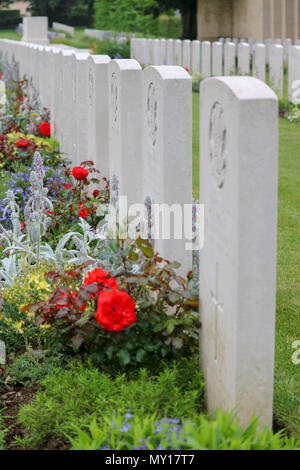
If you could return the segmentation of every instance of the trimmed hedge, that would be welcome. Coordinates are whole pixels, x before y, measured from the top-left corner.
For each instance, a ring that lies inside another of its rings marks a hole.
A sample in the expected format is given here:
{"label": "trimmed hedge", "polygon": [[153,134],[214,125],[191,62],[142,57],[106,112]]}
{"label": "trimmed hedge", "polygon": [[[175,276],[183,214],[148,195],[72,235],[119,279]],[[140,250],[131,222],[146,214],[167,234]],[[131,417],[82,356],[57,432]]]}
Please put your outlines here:
{"label": "trimmed hedge", "polygon": [[20,12],[20,10],[1,10],[0,13],[0,29],[10,29],[16,27],[21,21],[22,23],[22,18]]}

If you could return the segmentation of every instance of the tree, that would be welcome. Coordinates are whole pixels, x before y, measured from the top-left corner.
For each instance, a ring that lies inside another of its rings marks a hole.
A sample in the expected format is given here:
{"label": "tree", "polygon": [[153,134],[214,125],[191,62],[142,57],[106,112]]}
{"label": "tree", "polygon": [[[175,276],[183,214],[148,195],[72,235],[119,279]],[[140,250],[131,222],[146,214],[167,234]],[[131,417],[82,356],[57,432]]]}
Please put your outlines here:
{"label": "tree", "polygon": [[0,9],[5,8],[6,8],[14,1],[12,0],[0,0]]}
{"label": "tree", "polygon": [[93,22],[93,12],[94,0],[30,0],[30,9],[33,15],[40,16],[48,16],[50,23],[56,21],[76,26],[91,26]]}
{"label": "tree", "polygon": [[182,19],[182,39],[189,39],[193,40],[197,38],[197,0],[159,0],[159,5],[162,12],[166,11],[170,9],[179,9],[181,13]]}

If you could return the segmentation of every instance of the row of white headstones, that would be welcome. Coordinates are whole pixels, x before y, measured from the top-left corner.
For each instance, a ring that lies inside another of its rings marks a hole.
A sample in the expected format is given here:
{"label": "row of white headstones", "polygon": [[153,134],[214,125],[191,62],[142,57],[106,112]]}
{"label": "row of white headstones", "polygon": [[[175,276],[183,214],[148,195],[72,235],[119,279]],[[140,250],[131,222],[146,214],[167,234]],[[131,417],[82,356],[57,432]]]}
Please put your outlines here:
{"label": "row of white headstones", "polygon": [[131,40],[131,56],[145,66],[152,65],[179,65],[189,69],[193,75],[201,75],[203,79],[212,76],[252,75],[266,82],[267,70],[269,64],[269,83],[279,97],[283,97],[284,75],[284,67],[288,66],[289,101],[294,102],[299,102],[299,98],[294,87],[296,82],[300,80],[300,40],[297,40],[294,47],[291,39],[285,39],[283,46],[280,39],[275,40],[274,44],[268,39],[256,42],[236,39],[227,39],[221,38],[216,42],[163,39],[132,39]]}
{"label": "row of white headstones", "polygon": [[[219,77],[204,80],[200,86],[200,200],[205,209],[204,245],[200,253],[200,317],[202,324],[200,336],[200,357],[206,380],[208,411],[213,411],[218,407],[237,410],[243,425],[248,424],[253,413],[259,416],[262,424],[272,425],[276,272],[277,182],[278,140],[278,101],[274,92],[263,82],[251,77]],[[119,176],[119,194],[128,196],[129,204],[144,202],[147,195],[155,204],[192,204],[192,79],[183,67],[175,66],[150,66],[143,70],[139,63],[132,59],[112,60],[107,56],[98,56],[47,46],[4,40],[0,40],[0,51],[10,61],[14,58],[19,64],[20,76],[31,77],[40,94],[42,101],[51,111],[53,131],[61,146],[61,151],[68,155],[76,165],[87,159],[93,160],[104,176]],[[191,252],[186,250],[185,240],[157,240],[154,246],[164,258],[181,262],[185,273],[191,267]]]}

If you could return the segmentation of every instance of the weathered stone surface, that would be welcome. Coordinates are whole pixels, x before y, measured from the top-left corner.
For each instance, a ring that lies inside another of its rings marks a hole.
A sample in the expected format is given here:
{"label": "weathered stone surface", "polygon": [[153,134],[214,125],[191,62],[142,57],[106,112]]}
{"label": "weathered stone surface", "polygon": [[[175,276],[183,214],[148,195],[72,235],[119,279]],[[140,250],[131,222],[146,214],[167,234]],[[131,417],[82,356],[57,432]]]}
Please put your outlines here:
{"label": "weathered stone surface", "polygon": [[49,44],[48,33],[48,17],[33,17],[27,16],[23,18],[23,34],[22,41],[27,42],[40,44],[45,45]]}
{"label": "weathered stone surface", "polygon": [[274,92],[261,81],[250,77],[218,77],[203,81],[201,85],[200,132],[200,201],[205,207],[204,246],[200,254],[200,319],[202,323],[200,343],[201,360],[205,376],[208,410],[212,413],[218,406],[229,411],[236,407],[243,426],[248,424],[253,414],[259,416],[261,424],[272,426],[275,321],[276,275],[276,255],[278,156],[278,101]]}
{"label": "weathered stone surface", "polygon": [[[171,207],[178,204],[183,214],[184,204],[192,204],[192,78],[182,67],[168,67],[149,67],[143,71],[143,86],[142,90],[143,102],[143,144],[142,177],[143,203],[148,196],[153,204],[163,204]],[[159,239],[154,241],[156,250],[166,259],[181,262],[181,273],[185,275],[191,269],[192,257],[192,252],[187,250],[185,239],[174,239],[171,229],[171,239]]]}

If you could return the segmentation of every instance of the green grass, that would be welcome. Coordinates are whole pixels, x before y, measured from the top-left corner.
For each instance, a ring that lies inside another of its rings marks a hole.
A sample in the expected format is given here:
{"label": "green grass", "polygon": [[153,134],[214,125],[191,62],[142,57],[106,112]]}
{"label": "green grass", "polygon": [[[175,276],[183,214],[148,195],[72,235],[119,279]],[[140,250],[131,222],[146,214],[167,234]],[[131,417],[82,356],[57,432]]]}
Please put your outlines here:
{"label": "green grass", "polygon": [[64,38],[58,38],[51,41],[51,44],[63,44],[76,48],[81,49],[79,48],[88,49],[92,49],[93,45],[95,41],[93,38],[90,38],[86,37],[84,32],[85,28],[75,28],[75,33],[73,38],[69,37]]}
{"label": "green grass", "polygon": [[66,435],[74,435],[74,425],[79,426],[86,431],[94,416],[101,421],[106,416],[111,416],[114,412],[124,414],[130,410],[133,415],[141,418],[146,415],[156,413],[159,418],[167,417],[174,418],[192,418],[204,412],[204,384],[201,372],[198,369],[198,359],[196,357],[183,362],[162,364],[158,365],[158,374],[155,378],[145,369],[140,369],[131,379],[124,373],[113,378],[89,364],[79,363],[72,365],[69,370],[56,369],[42,381],[40,390],[31,404],[22,407],[19,414],[20,421],[27,430],[31,436],[22,443],[27,448],[33,448],[45,445],[49,439],[54,438],[64,439]]}
{"label": "green grass", "polygon": [[[294,351],[291,346],[293,342],[300,339],[300,266],[299,262],[300,242],[300,219],[299,215],[300,201],[300,124],[293,124],[284,119],[279,119],[279,197],[278,220],[278,258],[277,293],[276,357],[274,413],[277,422],[287,428],[290,433],[300,437],[300,365],[294,365],[291,358]],[[197,197],[199,190],[199,94],[193,93],[193,102],[194,135],[193,142],[193,168],[194,196]]]}
{"label": "green grass", "polygon": [[22,34],[20,33],[18,33],[14,30],[1,30],[0,28],[0,38],[3,38],[11,40],[21,40],[22,36]]}

